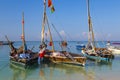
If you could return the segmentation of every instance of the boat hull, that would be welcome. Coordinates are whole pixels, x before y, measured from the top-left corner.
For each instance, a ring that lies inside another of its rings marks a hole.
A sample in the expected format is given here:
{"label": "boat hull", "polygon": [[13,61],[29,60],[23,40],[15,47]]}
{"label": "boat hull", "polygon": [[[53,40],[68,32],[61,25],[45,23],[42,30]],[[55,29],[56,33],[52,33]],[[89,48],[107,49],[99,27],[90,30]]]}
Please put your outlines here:
{"label": "boat hull", "polygon": [[84,57],[73,57],[73,59],[66,57],[57,56],[45,55],[44,58],[45,62],[49,62],[47,61],[54,63],[64,64],[73,65],[81,66],[85,66],[86,60],[86,58]]}
{"label": "boat hull", "polygon": [[83,48],[85,48],[85,45],[76,45],[76,49],[81,50]]}
{"label": "boat hull", "polygon": [[112,51],[113,54],[120,54],[120,49],[118,49],[108,48],[108,50]]}
{"label": "boat hull", "polygon": [[113,59],[103,57],[97,56],[92,56],[87,54],[83,54],[89,59],[94,60],[100,62],[104,61],[108,61],[108,62],[112,60]]}
{"label": "boat hull", "polygon": [[13,64],[20,67],[26,68],[30,66],[33,66],[34,64],[38,64],[38,58],[36,56],[36,58],[25,61],[25,58],[24,60],[20,59],[22,60],[16,60],[12,58],[10,58],[10,64]]}
{"label": "boat hull", "polygon": [[111,60],[115,57],[112,55],[107,55],[101,56],[95,55],[91,55],[83,51],[82,50],[83,55],[87,58],[91,60],[97,61],[100,62],[106,62],[113,61]]}

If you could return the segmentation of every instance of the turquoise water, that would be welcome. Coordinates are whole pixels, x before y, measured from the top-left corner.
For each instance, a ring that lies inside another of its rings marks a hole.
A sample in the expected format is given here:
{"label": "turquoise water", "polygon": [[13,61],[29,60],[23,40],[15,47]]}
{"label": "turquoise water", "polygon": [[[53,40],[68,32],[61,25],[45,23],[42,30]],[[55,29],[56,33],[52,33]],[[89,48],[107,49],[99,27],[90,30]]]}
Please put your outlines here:
{"label": "turquoise water", "polygon": [[[115,59],[111,62],[113,63],[99,63],[87,60],[86,65],[85,67],[77,66],[62,65],[52,64],[44,64],[40,66],[35,66],[25,70],[25,69],[18,67],[16,67],[10,64],[9,61],[9,53],[10,51],[9,46],[5,45],[4,46],[0,46],[0,80],[120,80],[119,77],[120,79],[119,73],[120,75],[120,55],[115,55]],[[40,43],[38,42],[27,42],[28,48],[31,49],[34,45],[34,47],[33,51],[37,52],[39,51],[39,47],[38,49]],[[68,42],[69,49],[67,50],[73,52],[80,54],[81,54],[79,50],[76,50],[75,46],[77,42]],[[106,42],[97,42],[99,43],[99,47],[105,47]],[[60,48],[58,42],[55,42],[55,46],[56,50],[59,50]],[[15,47],[19,47],[21,44],[21,42],[16,42],[14,43]],[[85,44],[86,44],[86,42],[82,42]],[[50,48],[49,45],[48,48]]]}

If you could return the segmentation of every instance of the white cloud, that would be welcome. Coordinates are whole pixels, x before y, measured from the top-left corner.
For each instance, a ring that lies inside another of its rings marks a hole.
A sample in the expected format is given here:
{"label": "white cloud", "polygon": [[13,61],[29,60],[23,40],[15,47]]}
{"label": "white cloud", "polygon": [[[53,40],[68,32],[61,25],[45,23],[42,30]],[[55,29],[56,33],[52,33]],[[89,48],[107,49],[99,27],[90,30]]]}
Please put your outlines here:
{"label": "white cloud", "polygon": [[65,31],[63,30],[62,30],[59,32],[61,36],[65,37],[66,35]]}
{"label": "white cloud", "polygon": [[86,32],[82,32],[82,36],[84,37],[88,37],[88,33]]}

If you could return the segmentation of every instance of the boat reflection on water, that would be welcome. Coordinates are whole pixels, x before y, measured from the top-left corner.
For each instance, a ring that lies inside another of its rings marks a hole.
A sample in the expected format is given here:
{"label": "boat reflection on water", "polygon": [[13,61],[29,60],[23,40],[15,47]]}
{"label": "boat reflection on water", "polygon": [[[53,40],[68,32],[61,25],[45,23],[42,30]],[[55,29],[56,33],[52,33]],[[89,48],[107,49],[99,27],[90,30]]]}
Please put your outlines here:
{"label": "boat reflection on water", "polygon": [[35,66],[31,68],[27,69],[23,68],[23,69],[17,67],[17,68],[12,65],[10,65],[10,67],[13,71],[13,75],[12,80],[103,80],[103,76],[102,78],[101,76],[105,69],[107,72],[107,70],[111,70],[112,68],[112,63],[98,63],[98,62],[96,63],[92,61],[88,61],[87,65],[85,66],[87,67],[77,66],[72,65],[60,64],[52,64],[54,63],[47,64],[43,63],[38,66]]}
{"label": "boat reflection on water", "polygon": [[[89,64],[85,66],[87,67],[76,66],[63,64],[48,64],[50,65],[46,64],[42,64],[39,69],[39,79],[42,80],[100,80],[104,79],[100,76],[101,74],[101,70],[102,72],[105,67],[107,71],[107,69],[110,70],[112,69],[112,65],[111,61],[110,63],[101,63],[89,62],[91,63],[87,63]],[[99,70],[100,73],[98,73],[97,74],[96,69]]]}
{"label": "boat reflection on water", "polygon": [[58,64],[50,63],[49,65],[47,64],[43,64],[40,66],[39,73],[39,79],[42,80],[72,80],[69,78],[73,78],[74,77],[70,75],[74,75],[77,74],[78,76],[81,75],[86,75],[86,72],[85,67],[80,66],[76,66],[63,64]]}
{"label": "boat reflection on water", "polygon": [[35,70],[38,66],[39,65],[35,65],[31,67],[25,69],[25,68],[17,66],[13,64],[11,64],[9,65],[11,70],[12,70],[13,74],[12,79],[10,80],[26,80],[29,76],[33,74]]}
{"label": "boat reflection on water", "polygon": [[102,67],[106,67],[108,69],[112,69],[112,65],[113,61],[107,62],[105,61],[101,62],[97,62],[96,60],[96,62],[89,60],[87,60],[87,62],[86,66],[89,67],[94,67],[94,69],[98,68],[99,69]]}
{"label": "boat reflection on water", "polygon": [[[87,65],[87,70],[86,79],[84,80],[108,80],[108,79],[104,77],[104,73],[109,75],[112,70],[112,62],[96,62],[90,61]],[[110,80],[111,80],[111,79],[110,78]]]}
{"label": "boat reflection on water", "polygon": [[80,74],[86,74],[86,72],[85,67],[77,66],[64,64],[51,64],[53,65],[49,66],[52,70],[53,69],[64,71],[65,73],[72,74],[78,72],[80,73],[78,74],[82,73]]}
{"label": "boat reflection on water", "polygon": [[92,69],[89,68],[89,66],[85,67],[77,66],[62,64],[64,65],[58,64],[52,64],[48,65],[42,65],[40,68],[39,72],[40,78],[39,76],[40,80],[49,80],[47,79],[52,80],[97,80],[95,79],[99,77],[97,76],[96,75],[94,68]]}

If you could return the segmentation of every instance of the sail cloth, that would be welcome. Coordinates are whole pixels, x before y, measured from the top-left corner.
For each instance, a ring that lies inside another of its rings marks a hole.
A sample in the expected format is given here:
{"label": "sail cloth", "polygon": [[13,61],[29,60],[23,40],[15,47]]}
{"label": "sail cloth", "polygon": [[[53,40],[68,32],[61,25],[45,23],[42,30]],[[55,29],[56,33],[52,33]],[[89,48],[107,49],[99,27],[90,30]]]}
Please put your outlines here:
{"label": "sail cloth", "polygon": [[51,9],[52,14],[55,10],[55,9],[52,3],[52,0],[48,0],[48,7],[52,8]]}

